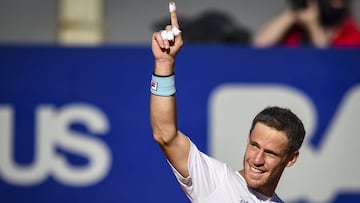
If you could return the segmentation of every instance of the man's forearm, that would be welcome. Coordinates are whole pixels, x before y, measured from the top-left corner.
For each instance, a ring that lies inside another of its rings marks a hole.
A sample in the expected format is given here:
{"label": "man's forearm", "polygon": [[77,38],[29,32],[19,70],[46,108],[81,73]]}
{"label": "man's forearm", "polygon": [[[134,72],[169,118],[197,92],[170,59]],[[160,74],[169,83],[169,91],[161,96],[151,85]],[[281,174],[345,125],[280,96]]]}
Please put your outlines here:
{"label": "man's forearm", "polygon": [[320,24],[316,22],[317,23],[313,22],[315,23],[311,23],[306,26],[307,28],[310,39],[313,45],[318,48],[324,48],[328,47],[329,43],[329,37],[326,33],[326,31],[322,28]]}
{"label": "man's forearm", "polygon": [[283,36],[288,29],[295,23],[295,17],[293,11],[292,11],[288,9],[282,13],[271,21],[267,23],[264,27],[259,30],[255,36],[252,42],[254,46],[261,47],[271,46],[277,44]]}
{"label": "man's forearm", "polygon": [[[160,144],[166,144],[172,140],[176,136],[177,130],[177,125],[176,104],[176,100],[175,95],[161,96],[151,94],[150,101],[150,107],[151,125],[153,132],[154,137],[156,141]],[[163,60],[161,61],[155,61],[155,65],[154,74],[161,77],[166,77],[174,74],[174,60]]]}
{"label": "man's forearm", "polygon": [[177,131],[176,106],[176,102],[175,95],[171,96],[159,96],[151,94],[150,101],[150,109],[151,125],[153,132],[154,139],[161,145],[165,145],[171,141],[176,135]]}

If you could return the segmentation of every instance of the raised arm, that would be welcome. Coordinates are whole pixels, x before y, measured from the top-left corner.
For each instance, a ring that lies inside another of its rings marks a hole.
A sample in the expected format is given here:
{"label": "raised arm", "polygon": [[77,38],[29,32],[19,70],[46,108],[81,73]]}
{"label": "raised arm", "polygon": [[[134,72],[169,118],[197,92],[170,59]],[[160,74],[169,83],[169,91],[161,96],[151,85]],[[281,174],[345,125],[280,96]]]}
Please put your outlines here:
{"label": "raised arm", "polygon": [[179,25],[175,9],[175,3],[171,2],[169,5],[171,20],[171,25],[166,25],[166,30],[154,33],[152,37],[152,50],[155,62],[154,72],[151,84],[150,109],[150,113],[151,125],[154,139],[160,146],[169,161],[184,177],[188,177],[188,156],[190,148],[190,143],[187,137],[178,130],[177,121],[177,116],[174,78],[175,68],[175,58],[183,44],[182,36],[178,29]]}
{"label": "raised arm", "polygon": [[296,17],[294,11],[290,9],[287,9],[281,13],[273,19],[266,23],[255,35],[253,39],[252,44],[256,47],[267,47],[272,46],[280,42],[280,41],[288,30],[296,21]]}

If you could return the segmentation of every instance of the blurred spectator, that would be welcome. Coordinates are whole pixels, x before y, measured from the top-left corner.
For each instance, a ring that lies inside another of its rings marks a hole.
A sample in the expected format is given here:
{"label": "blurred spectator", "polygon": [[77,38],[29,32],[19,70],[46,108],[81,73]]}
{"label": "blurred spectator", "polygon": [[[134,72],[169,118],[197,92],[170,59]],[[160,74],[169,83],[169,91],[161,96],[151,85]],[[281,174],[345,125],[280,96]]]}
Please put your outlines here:
{"label": "blurred spectator", "polygon": [[352,0],[288,0],[289,8],[288,8],[269,22],[262,28],[256,34],[253,39],[253,45],[257,47],[267,47],[277,45],[293,46],[308,45],[320,48],[331,47],[360,47],[360,29],[351,12],[352,4]]}
{"label": "blurred spectator", "polygon": [[[236,24],[232,18],[227,14],[221,11],[215,10],[207,10],[195,18],[187,18],[183,16],[178,18],[181,19],[181,23],[180,27],[183,32],[182,36],[185,43],[227,43],[250,44],[251,36],[249,29],[244,26]],[[168,18],[155,23],[153,27],[154,31],[158,31],[164,29],[164,25],[168,24]]]}

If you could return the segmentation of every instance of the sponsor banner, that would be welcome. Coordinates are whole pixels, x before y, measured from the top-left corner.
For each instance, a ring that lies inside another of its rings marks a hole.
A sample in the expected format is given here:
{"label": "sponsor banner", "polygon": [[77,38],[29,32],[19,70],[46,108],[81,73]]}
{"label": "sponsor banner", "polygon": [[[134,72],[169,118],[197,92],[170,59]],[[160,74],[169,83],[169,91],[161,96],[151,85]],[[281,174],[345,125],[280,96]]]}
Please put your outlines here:
{"label": "sponsor banner", "polygon": [[[0,202],[14,203],[31,202],[90,202],[188,202],[170,169],[162,153],[152,138],[149,120],[149,100],[151,75],[154,64],[150,47],[99,47],[95,48],[30,46],[0,46]],[[269,49],[257,50],[236,46],[206,46],[186,45],[178,56],[176,64],[176,79],[180,129],[190,136],[200,149],[219,159],[228,163],[237,170],[241,169],[245,144],[252,119],[258,111],[269,105],[277,105],[290,108],[304,121],[307,133],[298,162],[286,170],[278,188],[279,195],[287,202],[356,202],[360,200],[360,176],[356,175],[360,168],[357,156],[360,152],[358,145],[360,128],[357,117],[360,113],[360,49],[319,50],[306,48],[296,49]]]}

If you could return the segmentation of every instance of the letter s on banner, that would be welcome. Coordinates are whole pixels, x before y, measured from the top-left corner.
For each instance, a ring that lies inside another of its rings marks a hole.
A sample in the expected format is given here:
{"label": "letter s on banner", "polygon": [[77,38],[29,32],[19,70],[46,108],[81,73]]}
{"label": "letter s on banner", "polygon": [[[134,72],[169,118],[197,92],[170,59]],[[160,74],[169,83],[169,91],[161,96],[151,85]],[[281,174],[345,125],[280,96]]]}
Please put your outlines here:
{"label": "letter s on banner", "polygon": [[[3,179],[11,184],[20,185],[34,185],[39,183],[45,179],[51,173],[58,182],[71,186],[88,186],[96,183],[106,176],[111,166],[111,153],[106,144],[102,142],[77,131],[74,131],[70,128],[72,124],[80,124],[84,125],[89,133],[96,134],[103,134],[109,131],[109,123],[104,113],[96,107],[86,104],[70,104],[58,110],[54,107],[49,105],[43,105],[38,107],[36,112],[36,141],[34,162],[28,166],[20,166],[15,163],[13,152],[13,140],[14,135],[12,131],[13,111],[12,106],[2,106],[0,109],[0,119],[1,123],[0,138],[0,174]],[[88,160],[87,166],[74,166],[67,162],[66,157],[56,152],[56,148],[84,157]]]}

